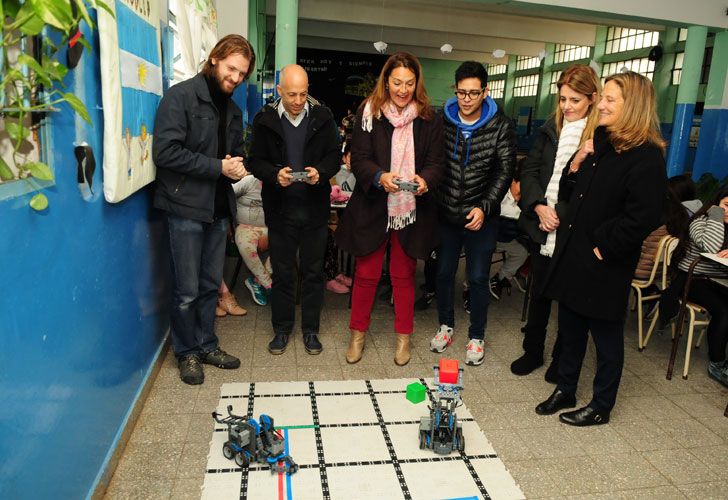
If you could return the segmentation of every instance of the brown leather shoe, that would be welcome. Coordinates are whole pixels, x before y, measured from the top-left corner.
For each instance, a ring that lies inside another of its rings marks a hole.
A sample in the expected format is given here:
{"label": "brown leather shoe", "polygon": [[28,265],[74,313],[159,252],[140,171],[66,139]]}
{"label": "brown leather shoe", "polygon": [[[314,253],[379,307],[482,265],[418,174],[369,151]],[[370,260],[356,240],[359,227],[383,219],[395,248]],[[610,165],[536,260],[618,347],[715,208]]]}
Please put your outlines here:
{"label": "brown leather shoe", "polygon": [[410,348],[410,334],[397,334],[396,348],[395,353],[394,359],[395,363],[399,366],[403,366],[407,364],[410,360],[411,355]]}
{"label": "brown leather shoe", "polygon": [[215,316],[218,317],[225,317],[227,314],[227,312],[223,309],[218,306],[216,306],[215,312]]}
{"label": "brown leather shoe", "polygon": [[236,298],[230,293],[225,294],[218,295],[218,307],[227,313],[234,316],[243,316],[247,314],[247,311],[238,304]]}
{"label": "brown leather shoe", "polygon": [[360,360],[362,356],[362,352],[365,344],[365,332],[360,331],[352,329],[351,334],[349,345],[346,354],[346,359],[347,363],[352,364],[356,363]]}

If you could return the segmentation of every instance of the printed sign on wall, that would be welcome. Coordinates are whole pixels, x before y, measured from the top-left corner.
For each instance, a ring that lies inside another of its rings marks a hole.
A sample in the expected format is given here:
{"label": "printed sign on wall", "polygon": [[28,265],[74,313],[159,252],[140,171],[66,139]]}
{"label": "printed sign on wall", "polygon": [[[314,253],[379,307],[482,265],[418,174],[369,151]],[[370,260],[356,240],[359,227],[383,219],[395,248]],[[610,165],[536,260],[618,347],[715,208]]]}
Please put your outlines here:
{"label": "printed sign on wall", "polygon": [[117,0],[109,5],[115,12],[115,19],[99,8],[98,18],[100,45],[102,92],[104,113],[104,156],[103,163],[105,199],[110,202],[119,202],[155,179],[155,170],[151,157],[154,119],[162,93],[161,48],[159,22],[159,2],[144,0]]}

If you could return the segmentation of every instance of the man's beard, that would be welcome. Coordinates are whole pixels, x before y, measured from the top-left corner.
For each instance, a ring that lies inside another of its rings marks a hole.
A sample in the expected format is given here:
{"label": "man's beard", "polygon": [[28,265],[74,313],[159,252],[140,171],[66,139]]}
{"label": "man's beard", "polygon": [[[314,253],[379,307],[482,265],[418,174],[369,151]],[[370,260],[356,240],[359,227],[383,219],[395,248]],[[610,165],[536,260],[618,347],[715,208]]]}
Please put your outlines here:
{"label": "man's beard", "polygon": [[235,89],[233,86],[233,90],[229,92],[226,90],[224,77],[223,77],[219,74],[217,70],[216,70],[214,74],[214,77],[218,87],[222,93],[228,96],[232,95],[232,94]]}

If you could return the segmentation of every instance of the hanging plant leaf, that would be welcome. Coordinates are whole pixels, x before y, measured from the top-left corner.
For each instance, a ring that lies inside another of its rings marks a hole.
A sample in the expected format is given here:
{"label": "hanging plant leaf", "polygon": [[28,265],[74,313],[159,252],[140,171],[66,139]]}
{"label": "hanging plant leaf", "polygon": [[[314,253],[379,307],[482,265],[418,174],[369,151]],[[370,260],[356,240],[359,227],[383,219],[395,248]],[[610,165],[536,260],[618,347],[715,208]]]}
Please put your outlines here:
{"label": "hanging plant leaf", "polygon": [[73,24],[73,18],[71,10],[71,6],[68,1],[54,0],[30,0],[34,10],[38,16],[46,23],[64,32],[68,31]]}
{"label": "hanging plant leaf", "polygon": [[49,75],[35,59],[27,54],[22,53],[18,57],[18,63],[25,65],[33,71],[41,82],[42,83],[47,86],[50,87],[52,83]]}
{"label": "hanging plant leaf", "polygon": [[86,108],[82,101],[78,97],[71,93],[67,93],[61,92],[61,94],[69,105],[88,123],[91,124],[90,117]]}
{"label": "hanging plant leaf", "polygon": [[19,28],[22,33],[31,36],[39,35],[44,25],[43,21],[35,15],[31,2],[25,2],[17,11],[15,16],[6,12],[10,17],[10,18],[15,20],[11,25],[7,27],[7,31],[12,31]]}
{"label": "hanging plant leaf", "polygon": [[26,169],[28,169],[33,177],[38,180],[51,181],[54,179],[53,173],[49,166],[41,162],[29,162],[24,165]]}
{"label": "hanging plant leaf", "polygon": [[45,57],[43,57],[42,62],[42,67],[48,76],[52,79],[58,81],[62,80],[68,72],[68,68],[61,63],[56,60]]}
{"label": "hanging plant leaf", "polygon": [[95,8],[100,8],[106,11],[111,17],[115,19],[115,14],[108,5],[107,3],[102,0],[96,0],[95,2],[93,1],[90,3],[95,4]]}
{"label": "hanging plant leaf", "polygon": [[26,127],[19,124],[15,122],[6,122],[5,125],[7,132],[14,142],[25,139],[30,135],[30,130]]}
{"label": "hanging plant leaf", "polygon": [[2,157],[0,157],[0,180],[5,181],[9,181],[14,179],[15,177],[12,171]]}
{"label": "hanging plant leaf", "polygon": [[41,211],[45,210],[48,206],[48,200],[46,196],[42,193],[38,193],[32,197],[29,204],[31,208],[37,211]]}
{"label": "hanging plant leaf", "polygon": [[93,29],[94,25],[89,15],[85,4],[85,0],[73,0],[74,3],[87,25]]}

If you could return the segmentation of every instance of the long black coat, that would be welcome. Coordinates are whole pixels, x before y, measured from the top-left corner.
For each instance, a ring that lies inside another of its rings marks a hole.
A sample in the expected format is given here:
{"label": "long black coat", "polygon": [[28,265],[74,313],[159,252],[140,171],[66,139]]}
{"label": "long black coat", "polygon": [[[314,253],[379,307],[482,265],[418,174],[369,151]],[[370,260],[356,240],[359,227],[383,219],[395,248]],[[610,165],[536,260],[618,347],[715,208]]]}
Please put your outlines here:
{"label": "long black coat", "polygon": [[[263,107],[255,116],[252,127],[252,141],[249,160],[249,167],[254,176],[262,181],[262,198],[266,224],[269,227],[280,227],[283,222],[285,213],[300,207],[290,206],[285,195],[285,188],[277,184],[278,170],[289,165],[280,117],[276,105],[283,105],[277,102]],[[326,224],[330,211],[330,187],[329,179],[337,173],[340,167],[340,156],[336,125],[330,110],[309,97],[309,117],[304,149],[304,166],[314,166],[319,173],[320,182],[315,185],[305,184],[306,194],[305,200],[310,218],[309,223],[312,227]]]}
{"label": "long black coat", "polygon": [[[518,222],[519,227],[535,242],[539,244],[545,244],[548,233],[539,229],[540,220],[533,209],[539,204],[546,204],[545,192],[554,170],[555,159],[558,147],[558,140],[554,119],[550,119],[540,127],[537,138],[529,152],[522,168],[521,177],[521,198],[519,202],[521,213]],[[564,217],[565,204],[557,203],[555,209],[559,218]]]}
{"label": "long black coat", "polygon": [[[569,199],[567,212],[558,230],[555,250],[545,283],[545,295],[560,302],[583,316],[604,320],[621,320],[625,316],[631,280],[639,258],[642,243],[649,233],[660,225],[666,194],[666,178],[664,157],[660,149],[652,144],[644,144],[618,154],[609,141],[606,130],[600,126],[595,133],[594,141],[595,153],[586,158],[577,174],[567,175],[570,164],[565,168],[559,191],[559,198]],[[596,246],[602,254],[603,261],[598,260],[593,251]]]}
{"label": "long black coat", "polygon": [[[372,184],[378,171],[389,172],[391,159],[391,141],[394,128],[383,115],[380,119],[374,118],[371,133],[361,129],[362,109],[356,115],[352,139],[351,156],[351,167],[357,181],[336,233],[336,241],[338,246],[351,254],[358,256],[367,255],[381,246],[387,238],[387,193]],[[432,120],[415,119],[413,123],[415,154],[415,172],[425,180],[428,186],[428,192],[416,197],[416,221],[398,232],[400,241],[407,255],[413,258],[426,259],[439,242],[437,218],[437,206],[432,194],[441,179],[444,161],[441,117],[435,115]]]}

